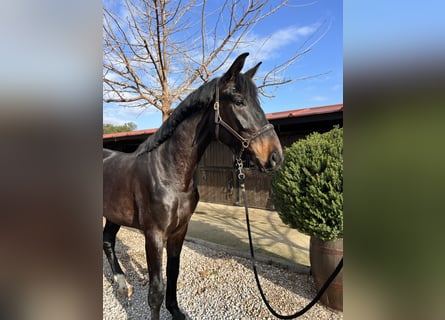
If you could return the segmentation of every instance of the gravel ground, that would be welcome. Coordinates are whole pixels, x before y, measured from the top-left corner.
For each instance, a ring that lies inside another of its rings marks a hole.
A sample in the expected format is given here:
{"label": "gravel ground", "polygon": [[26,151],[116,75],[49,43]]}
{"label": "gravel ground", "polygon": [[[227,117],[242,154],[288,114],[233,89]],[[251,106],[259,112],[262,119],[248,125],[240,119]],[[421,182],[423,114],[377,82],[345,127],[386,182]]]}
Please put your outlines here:
{"label": "gravel ground", "polygon": [[[181,267],[178,282],[178,301],[181,308],[190,319],[276,319],[269,312],[263,303],[257,289],[250,261],[244,258],[231,255],[224,251],[212,249],[197,243],[186,241],[181,256]],[[130,299],[120,297],[117,293],[116,286],[113,282],[110,268],[104,254],[103,283],[103,319],[116,320],[127,319],[136,320],[149,318],[149,309],[147,301],[148,285],[143,236],[137,231],[121,227],[116,244],[116,252],[126,275],[127,281],[133,286],[134,292]],[[312,279],[309,275],[295,272],[284,267],[258,262],[257,267],[262,285],[272,307],[282,314],[290,314],[304,307],[316,294]],[[299,319],[343,319],[342,313],[332,311],[317,303],[315,306]],[[161,319],[171,319],[169,312],[163,306],[161,310]],[[164,252],[164,282],[166,260]]]}

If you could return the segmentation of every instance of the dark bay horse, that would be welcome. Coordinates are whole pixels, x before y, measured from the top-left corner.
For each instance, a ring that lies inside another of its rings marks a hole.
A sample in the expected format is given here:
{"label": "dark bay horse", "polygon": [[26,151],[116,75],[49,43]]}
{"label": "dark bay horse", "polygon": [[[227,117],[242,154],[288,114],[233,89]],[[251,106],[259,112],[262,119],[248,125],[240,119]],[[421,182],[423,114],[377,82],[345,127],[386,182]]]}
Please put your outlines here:
{"label": "dark bay horse", "polygon": [[198,192],[194,177],[199,161],[205,150],[212,140],[218,140],[228,146],[240,160],[241,152],[247,151],[252,155],[258,167],[264,171],[273,171],[279,167],[283,157],[281,145],[272,125],[268,123],[260,106],[257,94],[257,88],[252,80],[261,62],[245,73],[241,73],[248,52],[239,56],[223,76],[204,84],[182,101],[158,131],[141,144],[134,153],[123,153],[104,149],[103,172],[103,214],[106,219],[103,235],[103,248],[111,267],[120,294],[131,295],[131,287],[127,284],[115,253],[115,239],[121,225],[141,229],[145,237],[145,246],[149,277],[148,303],[151,309],[151,319],[159,319],[160,310],[164,297],[164,286],[162,276],[162,254],[165,246],[167,251],[167,270],[166,307],[174,319],[186,319],[178,306],[176,293],[180,262],[180,255],[189,222],[199,200]]}

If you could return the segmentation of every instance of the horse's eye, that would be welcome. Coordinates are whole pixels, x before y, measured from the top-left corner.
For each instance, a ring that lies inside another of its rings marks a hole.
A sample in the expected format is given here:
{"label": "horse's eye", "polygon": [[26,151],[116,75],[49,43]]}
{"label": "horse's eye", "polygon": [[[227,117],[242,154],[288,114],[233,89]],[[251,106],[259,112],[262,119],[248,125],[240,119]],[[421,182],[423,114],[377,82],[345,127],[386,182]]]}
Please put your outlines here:
{"label": "horse's eye", "polygon": [[236,99],[235,98],[234,103],[236,106],[240,107],[244,105],[244,101],[241,99]]}

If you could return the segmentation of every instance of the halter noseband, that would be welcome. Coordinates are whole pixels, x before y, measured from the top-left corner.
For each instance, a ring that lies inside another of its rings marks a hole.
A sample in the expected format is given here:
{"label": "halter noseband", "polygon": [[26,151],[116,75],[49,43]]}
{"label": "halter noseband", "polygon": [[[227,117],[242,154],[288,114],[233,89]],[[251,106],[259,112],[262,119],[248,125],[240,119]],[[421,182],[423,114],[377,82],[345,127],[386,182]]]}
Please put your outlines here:
{"label": "halter noseband", "polygon": [[221,118],[219,107],[219,79],[216,84],[215,95],[215,100],[214,104],[215,116],[214,122],[216,126],[215,127],[215,135],[217,140],[219,140],[219,125],[221,125],[230,133],[241,142],[242,148],[240,154],[246,149],[247,149],[252,141],[267,131],[271,130],[275,127],[269,123],[264,126],[259,130],[247,138],[243,137],[226,122]]}

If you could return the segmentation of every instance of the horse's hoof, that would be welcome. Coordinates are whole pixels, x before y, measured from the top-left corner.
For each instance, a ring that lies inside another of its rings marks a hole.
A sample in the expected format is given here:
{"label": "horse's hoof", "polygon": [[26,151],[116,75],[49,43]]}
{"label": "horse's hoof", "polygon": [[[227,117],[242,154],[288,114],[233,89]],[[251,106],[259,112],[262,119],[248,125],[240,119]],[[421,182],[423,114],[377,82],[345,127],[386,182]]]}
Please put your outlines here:
{"label": "horse's hoof", "polygon": [[130,298],[133,294],[133,287],[130,285],[126,285],[123,287],[120,286],[118,289],[118,292],[120,296]]}
{"label": "horse's hoof", "polygon": [[118,294],[123,297],[127,297],[129,298],[132,296],[133,292],[133,287],[127,283],[123,275],[119,274],[120,275],[115,275],[114,278],[115,282],[117,282],[118,286]]}
{"label": "horse's hoof", "polygon": [[118,294],[123,297],[130,298],[132,296],[133,292],[133,290],[131,286],[129,286],[125,288],[118,288]]}

